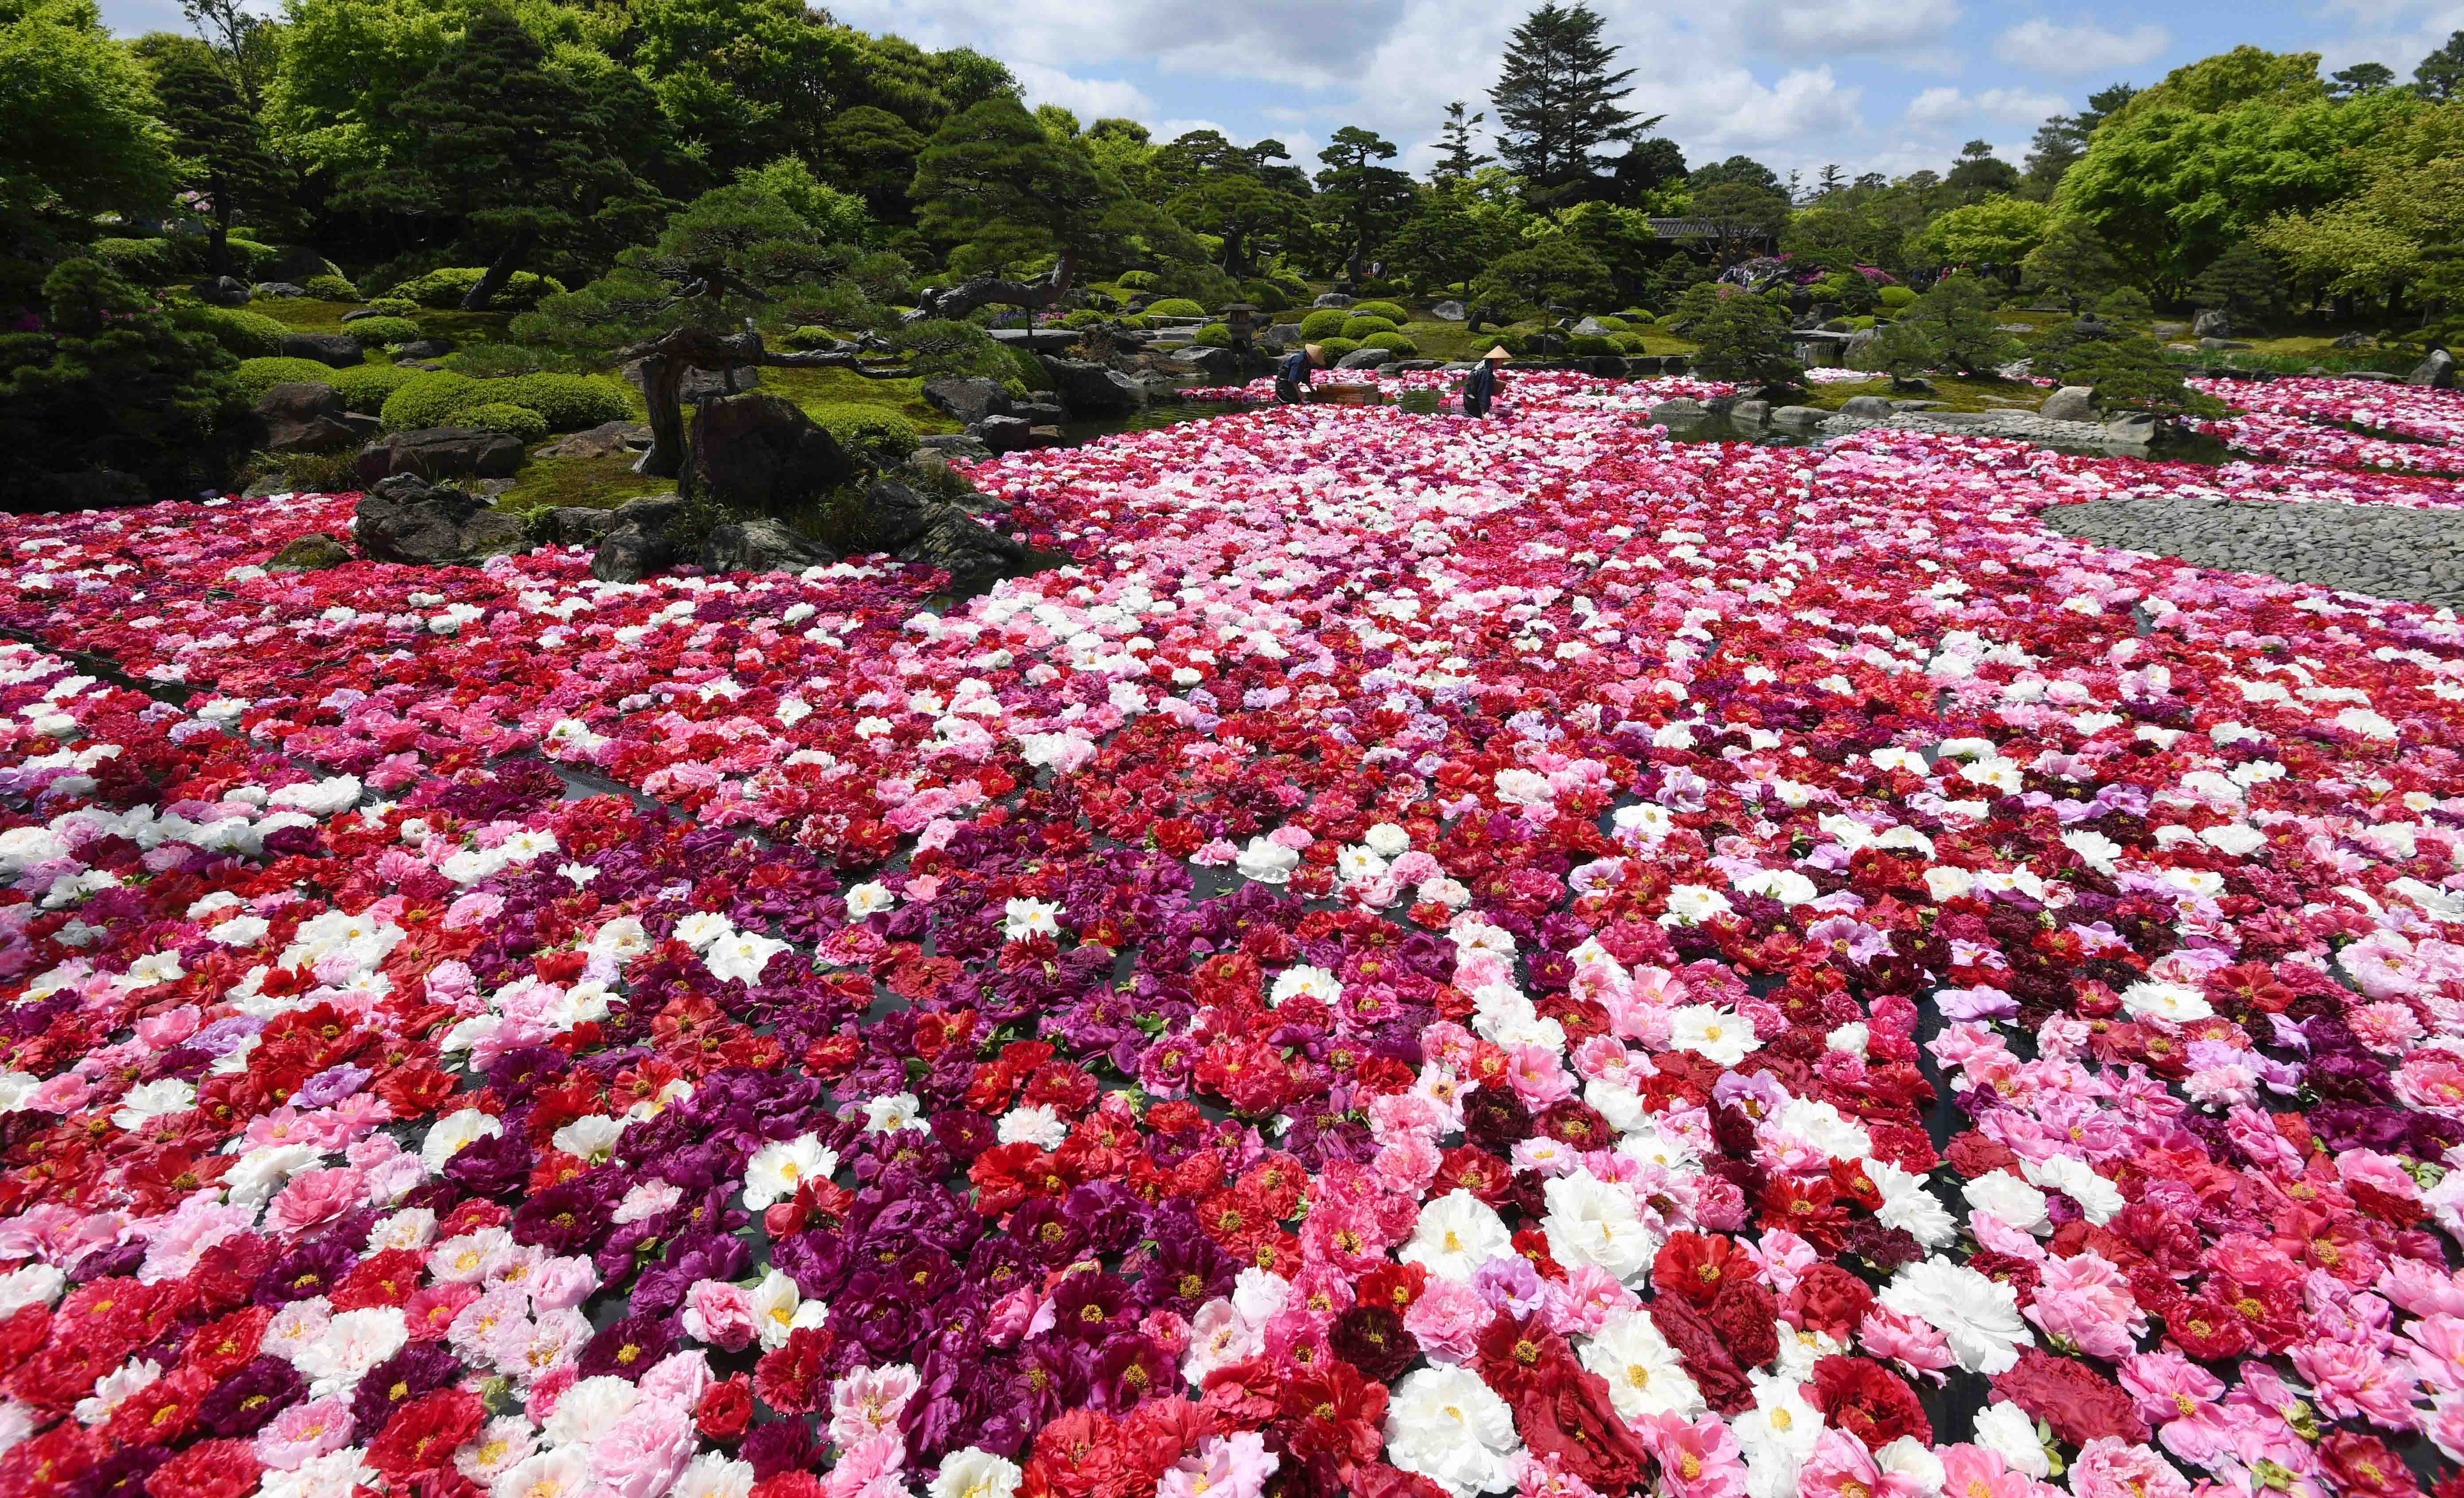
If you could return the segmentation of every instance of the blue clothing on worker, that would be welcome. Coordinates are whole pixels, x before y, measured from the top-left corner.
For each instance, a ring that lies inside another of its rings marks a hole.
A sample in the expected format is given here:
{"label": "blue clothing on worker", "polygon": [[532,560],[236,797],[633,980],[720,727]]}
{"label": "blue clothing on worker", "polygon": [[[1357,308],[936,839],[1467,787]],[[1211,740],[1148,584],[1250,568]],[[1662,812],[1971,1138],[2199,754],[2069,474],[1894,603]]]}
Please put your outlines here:
{"label": "blue clothing on worker", "polygon": [[1304,347],[1287,355],[1280,364],[1276,378],[1276,391],[1279,400],[1285,404],[1299,404],[1302,388],[1311,386],[1316,365],[1308,348]]}
{"label": "blue clothing on worker", "polygon": [[1495,393],[1497,381],[1496,368],[1492,362],[1484,360],[1470,372],[1464,384],[1463,395],[1464,413],[1485,418],[1489,412]]}

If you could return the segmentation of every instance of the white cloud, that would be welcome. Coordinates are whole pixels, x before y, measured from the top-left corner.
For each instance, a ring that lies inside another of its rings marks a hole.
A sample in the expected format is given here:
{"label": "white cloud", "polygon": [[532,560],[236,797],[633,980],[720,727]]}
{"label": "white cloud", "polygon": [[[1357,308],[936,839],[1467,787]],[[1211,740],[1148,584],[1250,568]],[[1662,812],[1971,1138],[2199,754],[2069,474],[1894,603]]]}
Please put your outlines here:
{"label": "white cloud", "polygon": [[2126,33],[2103,30],[2091,21],[2068,26],[2037,17],[2010,28],[1994,42],[1994,55],[2004,62],[2057,77],[2079,77],[2144,63],[2163,54],[2172,43],[2169,32],[2153,24],[2137,26]]}
{"label": "white cloud", "polygon": [[1990,89],[1971,95],[1947,85],[1925,89],[1911,100],[1904,113],[1906,122],[1924,128],[1974,118],[2025,122],[2038,121],[2054,114],[2069,112],[2069,101],[2062,96],[2013,88]]}
{"label": "white cloud", "polygon": [[1029,105],[1057,104],[1075,113],[1084,124],[1099,118],[1121,117],[1147,122],[1156,114],[1155,104],[1141,88],[1121,79],[1080,78],[1064,71],[1040,63],[1020,61],[1009,64]]}
{"label": "white cloud", "polygon": [[1749,0],[1726,12],[1733,28],[1748,37],[1759,39],[1781,52],[1833,55],[1903,53],[1914,38],[1946,33],[1958,23],[1963,12],[1959,0],[1837,0],[1810,5],[1800,0]]}

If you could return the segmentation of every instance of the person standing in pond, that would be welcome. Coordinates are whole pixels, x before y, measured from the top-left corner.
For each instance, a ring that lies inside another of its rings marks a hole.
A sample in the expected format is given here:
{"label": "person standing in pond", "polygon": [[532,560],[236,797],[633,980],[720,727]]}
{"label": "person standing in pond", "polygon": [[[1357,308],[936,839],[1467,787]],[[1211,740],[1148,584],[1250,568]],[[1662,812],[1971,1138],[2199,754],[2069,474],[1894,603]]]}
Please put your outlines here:
{"label": "person standing in pond", "polygon": [[1485,417],[1489,414],[1497,389],[1500,369],[1511,356],[1501,346],[1494,346],[1467,376],[1463,393],[1464,414],[1477,417]]}
{"label": "person standing in pond", "polygon": [[1314,370],[1326,364],[1325,350],[1319,344],[1308,344],[1284,359],[1278,370],[1276,381],[1276,393],[1279,403],[1288,405],[1302,403],[1304,388],[1311,385]]}

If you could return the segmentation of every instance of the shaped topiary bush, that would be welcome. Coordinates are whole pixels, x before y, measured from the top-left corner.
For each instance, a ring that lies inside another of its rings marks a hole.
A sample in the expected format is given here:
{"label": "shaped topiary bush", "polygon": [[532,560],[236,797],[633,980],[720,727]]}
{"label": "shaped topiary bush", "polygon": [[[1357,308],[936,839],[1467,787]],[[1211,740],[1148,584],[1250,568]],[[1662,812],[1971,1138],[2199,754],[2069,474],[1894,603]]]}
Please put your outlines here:
{"label": "shaped topiary bush", "polygon": [[[391,289],[390,297],[407,298],[424,307],[441,309],[457,308],[485,273],[480,267],[449,267],[435,270]],[[491,310],[522,309],[532,306],[543,296],[565,293],[566,287],[561,281],[527,272],[516,272],[496,294]]]}
{"label": "shaped topiary bush", "polygon": [[369,310],[387,316],[409,316],[421,310],[418,303],[406,297],[388,296],[371,299],[364,304]]}
{"label": "shaped topiary bush", "polygon": [[1227,348],[1231,346],[1231,333],[1227,324],[1217,322],[1204,325],[1193,337],[1192,342],[1199,346]]}
{"label": "shaped topiary bush", "polygon": [[1340,337],[1331,337],[1318,341],[1330,367],[1345,356],[1355,351],[1361,346],[1357,341]]}
{"label": "shaped topiary bush", "polygon": [[1186,297],[1167,297],[1153,302],[1144,310],[1150,317],[1203,317],[1207,310],[1197,301]]}
{"label": "shaped topiary bush", "polygon": [[1343,321],[1341,336],[1356,342],[1364,341],[1374,334],[1396,331],[1397,325],[1394,319],[1379,315],[1360,315],[1355,311]]}
{"label": "shaped topiary bush", "polygon": [[278,355],[283,339],[292,329],[271,317],[242,309],[185,306],[174,309],[174,321],[184,329],[208,334],[231,354],[244,360]]}
{"label": "shaped topiary bush", "polygon": [[252,403],[275,386],[289,383],[335,384],[334,377],[341,372],[314,360],[275,357],[244,359],[238,365],[236,379]]}
{"label": "shaped topiary bush", "polygon": [[1399,324],[1409,319],[1409,315],[1403,307],[1391,301],[1381,300],[1365,300],[1356,302],[1348,311],[1354,316],[1383,318],[1396,324]]}
{"label": "shaped topiary bush", "polygon": [[526,407],[501,402],[490,402],[467,408],[456,414],[452,424],[510,434],[526,445],[543,440],[548,435],[548,425],[539,413]]}
{"label": "shaped topiary bush", "polygon": [[355,319],[343,325],[342,332],[355,340],[365,349],[410,342],[423,336],[417,322],[406,318],[378,317]]}
{"label": "shaped topiary bush", "polygon": [[321,378],[341,395],[346,410],[371,414],[379,412],[391,393],[423,375],[423,371],[385,364],[364,364],[347,369],[331,369]]}
{"label": "shaped topiary bush", "polygon": [[1361,341],[1362,346],[1387,349],[1406,358],[1416,354],[1419,351],[1413,340],[1398,331],[1376,331]]}
{"label": "shaped topiary bush", "polygon": [[627,417],[631,408],[621,386],[606,377],[546,373],[534,373],[485,383],[486,398],[523,406],[539,412],[553,431],[578,430]]}
{"label": "shaped topiary bush", "polygon": [[1340,309],[1319,309],[1306,315],[1299,324],[1302,336],[1307,341],[1316,341],[1343,334],[1349,314]]}
{"label": "shaped topiary bush", "polygon": [[449,371],[421,372],[386,396],[378,413],[388,430],[408,430],[450,425],[462,409],[504,398],[492,390],[486,396],[480,393],[482,382]]}
{"label": "shaped topiary bush", "polygon": [[915,427],[894,409],[859,403],[832,403],[810,407],[806,412],[854,455],[876,469],[887,469],[903,462],[920,444]]}
{"label": "shaped topiary bush", "polygon": [[299,283],[314,297],[326,300],[356,302],[360,299],[358,290],[352,282],[338,275],[319,275]]}
{"label": "shaped topiary bush", "polygon": [[1130,291],[1151,291],[1160,284],[1159,276],[1155,273],[1142,271],[1131,271],[1116,276],[1113,284]]}

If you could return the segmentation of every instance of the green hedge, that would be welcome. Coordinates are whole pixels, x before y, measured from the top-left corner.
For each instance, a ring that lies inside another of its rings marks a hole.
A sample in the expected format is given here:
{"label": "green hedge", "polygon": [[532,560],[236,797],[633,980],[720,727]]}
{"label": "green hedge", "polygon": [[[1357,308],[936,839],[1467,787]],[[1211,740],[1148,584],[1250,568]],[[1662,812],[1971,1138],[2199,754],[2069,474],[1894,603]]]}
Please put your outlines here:
{"label": "green hedge", "polygon": [[861,403],[829,403],[807,408],[807,413],[852,453],[875,468],[890,468],[905,461],[919,446],[918,434],[913,424],[893,409]]}
{"label": "green hedge", "polygon": [[1155,273],[1140,271],[1123,273],[1115,278],[1113,284],[1124,289],[1133,291],[1150,291],[1160,285],[1160,278]]}
{"label": "green hedge", "polygon": [[1878,297],[1882,305],[1896,310],[1912,304],[1917,298],[1917,294],[1907,287],[1901,285],[1891,285],[1879,288]]}
{"label": "green hedge", "polygon": [[524,406],[541,414],[552,431],[578,430],[628,417],[632,410],[621,386],[608,377],[537,373],[482,383],[488,399]]}
{"label": "green hedge", "polygon": [[1417,343],[1407,336],[1397,331],[1375,331],[1362,341],[1362,346],[1389,349],[1399,356],[1408,357],[1417,354],[1419,350]]}
{"label": "green hedge", "polygon": [[526,407],[501,402],[489,402],[467,408],[454,415],[453,424],[505,433],[515,437],[526,446],[543,440],[548,434],[547,424],[539,413]]}
{"label": "green hedge", "polygon": [[[449,267],[436,270],[392,288],[390,297],[407,298],[424,307],[442,309],[456,307],[485,274],[484,267]],[[516,272],[495,297],[491,309],[527,309],[547,294],[563,294],[567,289],[561,281],[528,272]]]}
{"label": "green hedge", "polygon": [[378,317],[355,319],[342,325],[342,333],[356,340],[364,349],[414,341],[422,336],[418,323],[407,318]]}
{"label": "green hedge", "polygon": [[1397,331],[1397,325],[1396,320],[1380,315],[1362,315],[1355,312],[1344,319],[1339,336],[1356,341],[1363,341],[1374,334]]}
{"label": "green hedge", "polygon": [[290,383],[335,384],[333,377],[340,372],[317,361],[292,358],[267,357],[245,359],[238,364],[236,379],[252,401],[260,398],[274,386]]}
{"label": "green hedge", "polygon": [[1349,315],[1341,309],[1320,309],[1311,312],[1303,318],[1299,325],[1304,341],[1314,341],[1342,335]]}
{"label": "green hedge", "polygon": [[1293,299],[1284,289],[1270,281],[1252,280],[1242,284],[1242,296],[1262,313],[1272,314],[1287,310],[1295,304]]}
{"label": "green hedge", "polygon": [[278,355],[283,338],[292,330],[288,326],[265,315],[239,309],[203,306],[176,308],[173,319],[184,328],[208,334],[231,353],[242,360]]}
{"label": "green hedge", "polygon": [[1569,339],[1568,352],[1573,355],[1588,357],[1593,356],[1613,356],[1621,352],[1615,341],[1609,336],[1582,335]]}
{"label": "green hedge", "polygon": [[1318,341],[1330,367],[1345,356],[1357,350],[1361,345],[1355,341],[1342,337],[1331,337]]}
{"label": "green hedge", "polygon": [[408,298],[389,296],[371,299],[364,304],[369,310],[387,316],[409,316],[421,310],[418,303]]}
{"label": "green hedge", "polygon": [[193,269],[182,247],[161,238],[106,237],[90,244],[85,253],[100,261],[124,277],[139,282],[161,281]]}
{"label": "green hedge", "polygon": [[1365,300],[1356,302],[1347,310],[1355,316],[1383,318],[1394,323],[1399,324],[1409,319],[1409,315],[1404,308],[1394,302],[1382,300]]}
{"label": "green hedge", "polygon": [[423,375],[422,371],[385,364],[365,364],[352,368],[330,370],[324,380],[342,395],[345,408],[349,411],[371,414],[379,412],[391,393]]}
{"label": "green hedge", "polygon": [[1229,348],[1232,341],[1231,333],[1227,324],[1220,322],[1204,324],[1193,337],[1193,343],[1198,346]]}
{"label": "green hedge", "polygon": [[326,300],[356,302],[360,299],[358,288],[347,279],[338,275],[318,275],[299,284],[315,297]]}
{"label": "green hedge", "polygon": [[1186,297],[1166,297],[1154,302],[1144,309],[1147,315],[1153,317],[1203,317],[1207,310],[1197,301]]}

